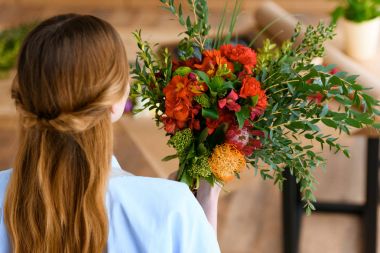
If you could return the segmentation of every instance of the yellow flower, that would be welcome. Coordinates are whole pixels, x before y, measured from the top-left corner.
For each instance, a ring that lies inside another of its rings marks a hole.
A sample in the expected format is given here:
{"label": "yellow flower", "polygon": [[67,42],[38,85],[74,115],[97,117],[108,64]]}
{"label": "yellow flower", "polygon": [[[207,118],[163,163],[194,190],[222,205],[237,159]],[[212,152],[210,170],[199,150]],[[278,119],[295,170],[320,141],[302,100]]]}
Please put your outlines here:
{"label": "yellow flower", "polygon": [[212,171],[215,176],[220,180],[224,182],[231,181],[234,177],[236,173],[239,173],[245,168],[246,164],[244,156],[234,145],[228,144],[223,144],[215,147],[214,151],[209,159],[209,163]]}

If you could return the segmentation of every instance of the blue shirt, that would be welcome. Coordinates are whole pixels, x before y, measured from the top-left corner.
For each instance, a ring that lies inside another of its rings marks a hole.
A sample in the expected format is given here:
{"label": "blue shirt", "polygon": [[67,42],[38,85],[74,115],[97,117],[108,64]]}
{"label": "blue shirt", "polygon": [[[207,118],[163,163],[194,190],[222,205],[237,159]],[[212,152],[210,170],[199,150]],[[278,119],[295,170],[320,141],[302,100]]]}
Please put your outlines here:
{"label": "blue shirt", "polygon": [[[112,169],[106,194],[106,203],[109,225],[109,231],[107,249],[109,253],[220,253],[215,232],[208,222],[202,209],[186,185],[182,183],[161,179],[133,176],[123,171],[115,158],[112,159]],[[7,186],[12,170],[0,171],[0,253],[10,253],[11,247],[3,217],[3,205]]]}

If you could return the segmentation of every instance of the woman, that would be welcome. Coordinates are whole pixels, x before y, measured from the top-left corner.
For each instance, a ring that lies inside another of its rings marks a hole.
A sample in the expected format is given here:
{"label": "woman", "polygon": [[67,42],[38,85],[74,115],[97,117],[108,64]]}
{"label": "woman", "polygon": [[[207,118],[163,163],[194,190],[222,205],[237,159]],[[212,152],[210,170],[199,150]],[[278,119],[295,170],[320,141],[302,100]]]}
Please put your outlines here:
{"label": "woman", "polygon": [[[128,65],[122,41],[114,29],[107,23],[95,17],[70,14],[53,17],[43,22],[28,35],[21,50],[16,78],[12,88],[12,95],[20,116],[20,143],[13,170],[0,172],[0,252],[56,252],[152,252],[156,253],[175,252],[213,253],[219,251],[215,234],[202,209],[186,186],[180,183],[166,180],[123,175],[117,162],[112,156],[112,123],[120,118],[129,92],[128,81]],[[216,208],[219,191],[203,184],[199,191],[199,200],[211,222],[216,227]]]}

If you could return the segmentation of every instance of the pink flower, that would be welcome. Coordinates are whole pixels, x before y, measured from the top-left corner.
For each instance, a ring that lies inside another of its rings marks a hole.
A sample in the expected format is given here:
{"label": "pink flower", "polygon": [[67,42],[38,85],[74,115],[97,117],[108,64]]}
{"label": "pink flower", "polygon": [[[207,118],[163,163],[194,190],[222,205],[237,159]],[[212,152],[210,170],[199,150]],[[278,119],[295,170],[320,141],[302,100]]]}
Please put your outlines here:
{"label": "pink flower", "polygon": [[228,96],[227,97],[218,101],[219,108],[223,109],[225,107],[232,111],[238,112],[241,110],[241,106],[237,103],[235,102],[237,101],[239,97],[237,93],[233,90],[228,94]]}
{"label": "pink flower", "polygon": [[251,112],[250,113],[250,118],[251,120],[255,120],[256,118],[260,116],[264,113],[264,109],[260,107],[250,107]]}
{"label": "pink flower", "polygon": [[250,130],[249,127],[245,126],[241,129],[240,130],[238,126],[234,125],[227,130],[226,135],[226,143],[234,145],[237,149],[247,156],[251,156],[253,154],[254,150],[261,148],[262,145],[260,140],[256,137],[263,137],[264,135],[265,134],[261,131],[257,130]]}
{"label": "pink flower", "polygon": [[321,93],[317,92],[319,93],[316,93],[312,95],[311,94],[308,98],[309,100],[314,102],[316,104],[321,104],[322,101],[324,97]]}
{"label": "pink flower", "polygon": [[260,130],[251,130],[250,133],[254,136],[264,137],[264,132]]}
{"label": "pink flower", "polygon": [[226,143],[233,144],[238,150],[242,151],[249,141],[249,133],[247,128],[245,127],[244,127],[241,129],[239,129],[239,127],[235,125],[233,125],[227,130],[226,135]]}

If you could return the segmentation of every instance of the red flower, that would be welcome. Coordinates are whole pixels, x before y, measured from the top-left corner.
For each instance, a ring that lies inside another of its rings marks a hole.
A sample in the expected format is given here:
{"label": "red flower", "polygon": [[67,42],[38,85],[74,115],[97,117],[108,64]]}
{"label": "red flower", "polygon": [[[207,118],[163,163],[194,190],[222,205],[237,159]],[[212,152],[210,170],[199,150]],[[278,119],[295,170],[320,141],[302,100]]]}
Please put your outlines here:
{"label": "red flower", "polygon": [[264,109],[257,106],[258,107],[250,107],[250,118],[251,120],[255,120],[256,118],[260,116],[264,113]]}
{"label": "red flower", "polygon": [[184,66],[188,67],[193,68],[194,64],[198,64],[200,61],[196,58],[190,58],[185,61],[179,61],[175,59],[173,59],[172,64],[172,72],[173,72],[178,68]]}
{"label": "red flower", "polygon": [[308,96],[308,99],[312,101],[316,104],[321,104],[322,101],[324,97],[321,93],[318,92],[318,93]]}
{"label": "red flower", "polygon": [[189,112],[191,109],[191,104],[193,96],[193,93],[189,91],[189,81],[187,77],[178,76],[174,76],[168,85],[163,89],[163,94],[164,92],[166,98],[165,101],[165,112],[167,116],[175,119],[179,121],[184,121],[188,120]]}
{"label": "red flower", "polygon": [[247,76],[242,81],[242,86],[240,92],[240,97],[245,98],[251,97],[258,96],[258,98],[256,106],[260,108],[265,109],[267,105],[267,97],[265,93],[261,88],[260,82],[255,79],[255,78]]}
{"label": "red flower", "polygon": [[162,116],[161,119],[163,122],[165,131],[168,133],[174,134],[177,126],[176,124],[176,120],[175,120],[171,118],[165,117],[167,116]]}
{"label": "red flower", "polygon": [[236,148],[247,156],[251,156],[255,149],[261,148],[261,141],[257,139],[256,140],[256,136],[262,136],[261,133],[263,132],[256,130],[250,130],[249,127],[245,126],[241,129],[240,130],[238,126],[234,125],[233,125],[227,130],[226,137],[226,143],[234,145]]}
{"label": "red flower", "polygon": [[222,123],[231,124],[235,121],[235,116],[232,112],[224,110],[218,110],[218,114],[219,118],[215,120],[208,118],[206,118],[206,125],[208,129],[208,133],[209,135],[213,133],[217,127],[218,128]]}
{"label": "red flower", "polygon": [[339,69],[337,67],[333,68],[330,72],[330,74],[334,75],[339,72]]}
{"label": "red flower", "polygon": [[222,45],[220,49],[222,56],[224,56],[231,61],[235,61],[238,62],[243,65],[245,70],[248,74],[252,74],[252,70],[256,64],[256,53],[250,48],[239,44],[235,46],[230,44],[226,44],[228,45]]}
{"label": "red flower", "polygon": [[265,93],[265,91],[261,90],[260,89],[258,96],[259,94],[259,98],[257,103],[256,106],[260,108],[265,109],[267,106],[267,97]]}
{"label": "red flower", "polygon": [[205,50],[203,53],[203,60],[201,64],[194,64],[194,67],[205,72],[206,73],[210,76],[214,76],[219,66],[227,65],[227,66],[231,71],[232,72],[234,71],[233,64],[226,59],[226,58],[222,56],[220,51],[218,50]]}
{"label": "red flower", "polygon": [[[195,95],[200,95],[204,93],[208,90],[208,86],[204,83],[202,82],[198,82],[196,79],[192,78],[193,73],[190,73],[188,76],[191,81],[189,87],[190,91]],[[191,76],[191,80],[190,78]]]}
{"label": "red flower", "polygon": [[249,133],[247,128],[245,127],[244,127],[241,129],[239,129],[239,127],[235,125],[233,125],[227,130],[226,135],[226,143],[232,144],[236,146],[235,147],[241,151],[242,151],[244,147],[248,144],[249,140]]}
{"label": "red flower", "polygon": [[190,121],[189,126],[191,129],[200,130],[200,121],[197,119],[195,119],[196,115],[198,114],[202,107],[199,105],[197,105],[193,107],[191,113],[191,117]]}
{"label": "red flower", "polygon": [[258,95],[261,88],[260,82],[256,80],[256,79],[252,77],[247,76],[243,78],[242,82],[242,86],[240,92],[240,97],[245,98],[253,96]]}
{"label": "red flower", "polygon": [[222,99],[218,101],[219,108],[223,109],[225,107],[232,111],[238,112],[241,110],[241,106],[237,103],[236,102],[238,99],[239,98],[237,93],[233,90],[231,90],[231,91],[227,97]]}
{"label": "red flower", "polygon": [[165,126],[165,130],[169,133],[174,133],[177,128],[180,129],[187,127],[187,122],[191,119],[190,127],[198,128],[198,123],[194,121],[194,117],[198,114],[199,110],[198,108],[193,108],[192,103],[194,95],[200,94],[206,90],[205,86],[204,84],[200,84],[196,81],[189,80],[187,76],[174,76],[170,82],[163,90],[165,97],[165,117],[163,117],[163,121]]}

